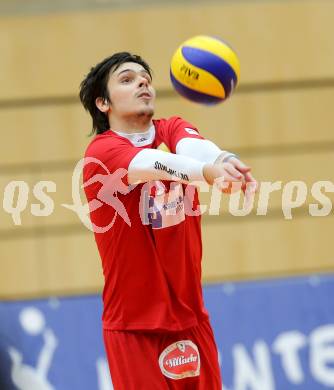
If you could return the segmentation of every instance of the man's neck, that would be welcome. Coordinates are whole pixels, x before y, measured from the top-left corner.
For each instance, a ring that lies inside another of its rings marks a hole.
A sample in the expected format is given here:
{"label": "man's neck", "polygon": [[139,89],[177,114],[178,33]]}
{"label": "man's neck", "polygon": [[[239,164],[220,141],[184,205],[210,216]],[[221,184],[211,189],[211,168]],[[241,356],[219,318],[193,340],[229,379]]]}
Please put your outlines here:
{"label": "man's neck", "polygon": [[126,118],[126,120],[120,120],[116,118],[109,117],[110,129],[116,132],[127,133],[129,134],[145,132],[152,126],[153,122],[151,117],[144,116],[142,117]]}

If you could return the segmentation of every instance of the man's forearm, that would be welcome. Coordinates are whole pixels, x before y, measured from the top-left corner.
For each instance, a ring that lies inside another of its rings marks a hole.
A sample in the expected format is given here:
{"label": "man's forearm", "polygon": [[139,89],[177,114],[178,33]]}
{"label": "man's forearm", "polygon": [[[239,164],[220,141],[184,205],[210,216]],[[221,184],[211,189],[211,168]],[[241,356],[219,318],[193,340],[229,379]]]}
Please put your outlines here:
{"label": "man's forearm", "polygon": [[128,172],[128,178],[129,184],[132,184],[140,182],[146,182],[152,180],[162,180],[179,181],[183,183],[188,183],[196,181],[205,181],[203,174],[203,168],[205,163],[189,157],[165,152],[154,149],[143,149],[133,158],[129,165]]}

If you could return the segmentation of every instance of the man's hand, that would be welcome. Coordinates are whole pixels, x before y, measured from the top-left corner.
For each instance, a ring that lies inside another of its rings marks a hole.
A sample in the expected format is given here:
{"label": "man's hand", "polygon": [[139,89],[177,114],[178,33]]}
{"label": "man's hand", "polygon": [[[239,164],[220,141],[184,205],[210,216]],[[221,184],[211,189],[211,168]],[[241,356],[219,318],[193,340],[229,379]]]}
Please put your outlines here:
{"label": "man's hand", "polygon": [[[248,191],[252,193],[256,192],[257,187],[257,183],[255,179],[251,173],[251,168],[245,164],[235,156],[231,156],[226,163],[221,161],[223,160],[218,158],[214,164],[206,164],[203,169],[203,174],[206,181],[211,185],[215,183],[220,186],[223,192],[230,193],[233,188],[233,183],[238,182],[245,193],[247,188],[249,188]],[[235,185],[235,188],[238,188],[238,185]]]}
{"label": "man's hand", "polygon": [[255,178],[253,176],[251,172],[251,167],[248,166],[236,157],[231,157],[228,161],[236,170],[242,174],[242,179],[243,189],[244,193],[248,185],[251,190],[251,192],[256,192],[257,188],[257,182]]}

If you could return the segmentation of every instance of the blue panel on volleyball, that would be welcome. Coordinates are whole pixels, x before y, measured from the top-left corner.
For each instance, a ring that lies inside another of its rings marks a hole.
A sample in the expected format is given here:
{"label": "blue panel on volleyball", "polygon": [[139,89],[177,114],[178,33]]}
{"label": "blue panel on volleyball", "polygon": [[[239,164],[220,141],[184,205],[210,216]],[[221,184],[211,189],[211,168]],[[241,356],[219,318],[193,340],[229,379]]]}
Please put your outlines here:
{"label": "blue panel on volleyball", "polygon": [[233,80],[233,85],[236,86],[237,84],[237,78],[235,73],[232,67],[225,61],[221,58],[213,54],[203,50],[191,47],[186,46],[182,48],[182,53],[185,59],[193,65],[202,69],[208,72],[217,78],[221,83],[224,87],[225,93],[227,98],[231,94],[232,88],[231,80]]}
{"label": "blue panel on volleyball", "polygon": [[[204,290],[206,305],[209,311],[221,357],[223,378],[226,390],[317,390],[334,388],[334,276],[312,276],[307,277],[254,282],[229,283],[206,286]],[[101,305],[99,296],[0,303],[0,390],[57,390],[111,390],[112,386],[103,349],[101,327]]]}
{"label": "blue panel on volleyball", "polygon": [[176,91],[182,96],[194,102],[196,102],[208,105],[213,105],[219,103],[222,99],[193,90],[188,88],[176,80],[176,79],[170,71],[170,77]]}

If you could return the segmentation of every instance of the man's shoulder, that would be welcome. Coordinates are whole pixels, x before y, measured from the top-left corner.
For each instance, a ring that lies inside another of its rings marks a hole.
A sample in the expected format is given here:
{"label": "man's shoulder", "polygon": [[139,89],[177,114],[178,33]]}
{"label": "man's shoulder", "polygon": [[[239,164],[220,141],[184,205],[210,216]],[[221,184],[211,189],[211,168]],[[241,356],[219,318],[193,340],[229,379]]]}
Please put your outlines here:
{"label": "man's shoulder", "polygon": [[85,153],[85,157],[94,156],[101,154],[99,153],[104,153],[105,151],[118,146],[126,141],[110,130],[108,130],[103,133],[99,134],[98,134],[90,141],[86,149]]}
{"label": "man's shoulder", "polygon": [[156,129],[156,130],[161,131],[173,129],[174,127],[179,125],[183,123],[188,123],[182,117],[178,116],[170,116],[172,117],[165,118],[153,119],[153,123]]}
{"label": "man's shoulder", "polygon": [[172,116],[165,118],[163,118],[153,119],[153,123],[156,124],[170,124],[179,121],[185,121],[182,117],[175,115],[176,116]]}

